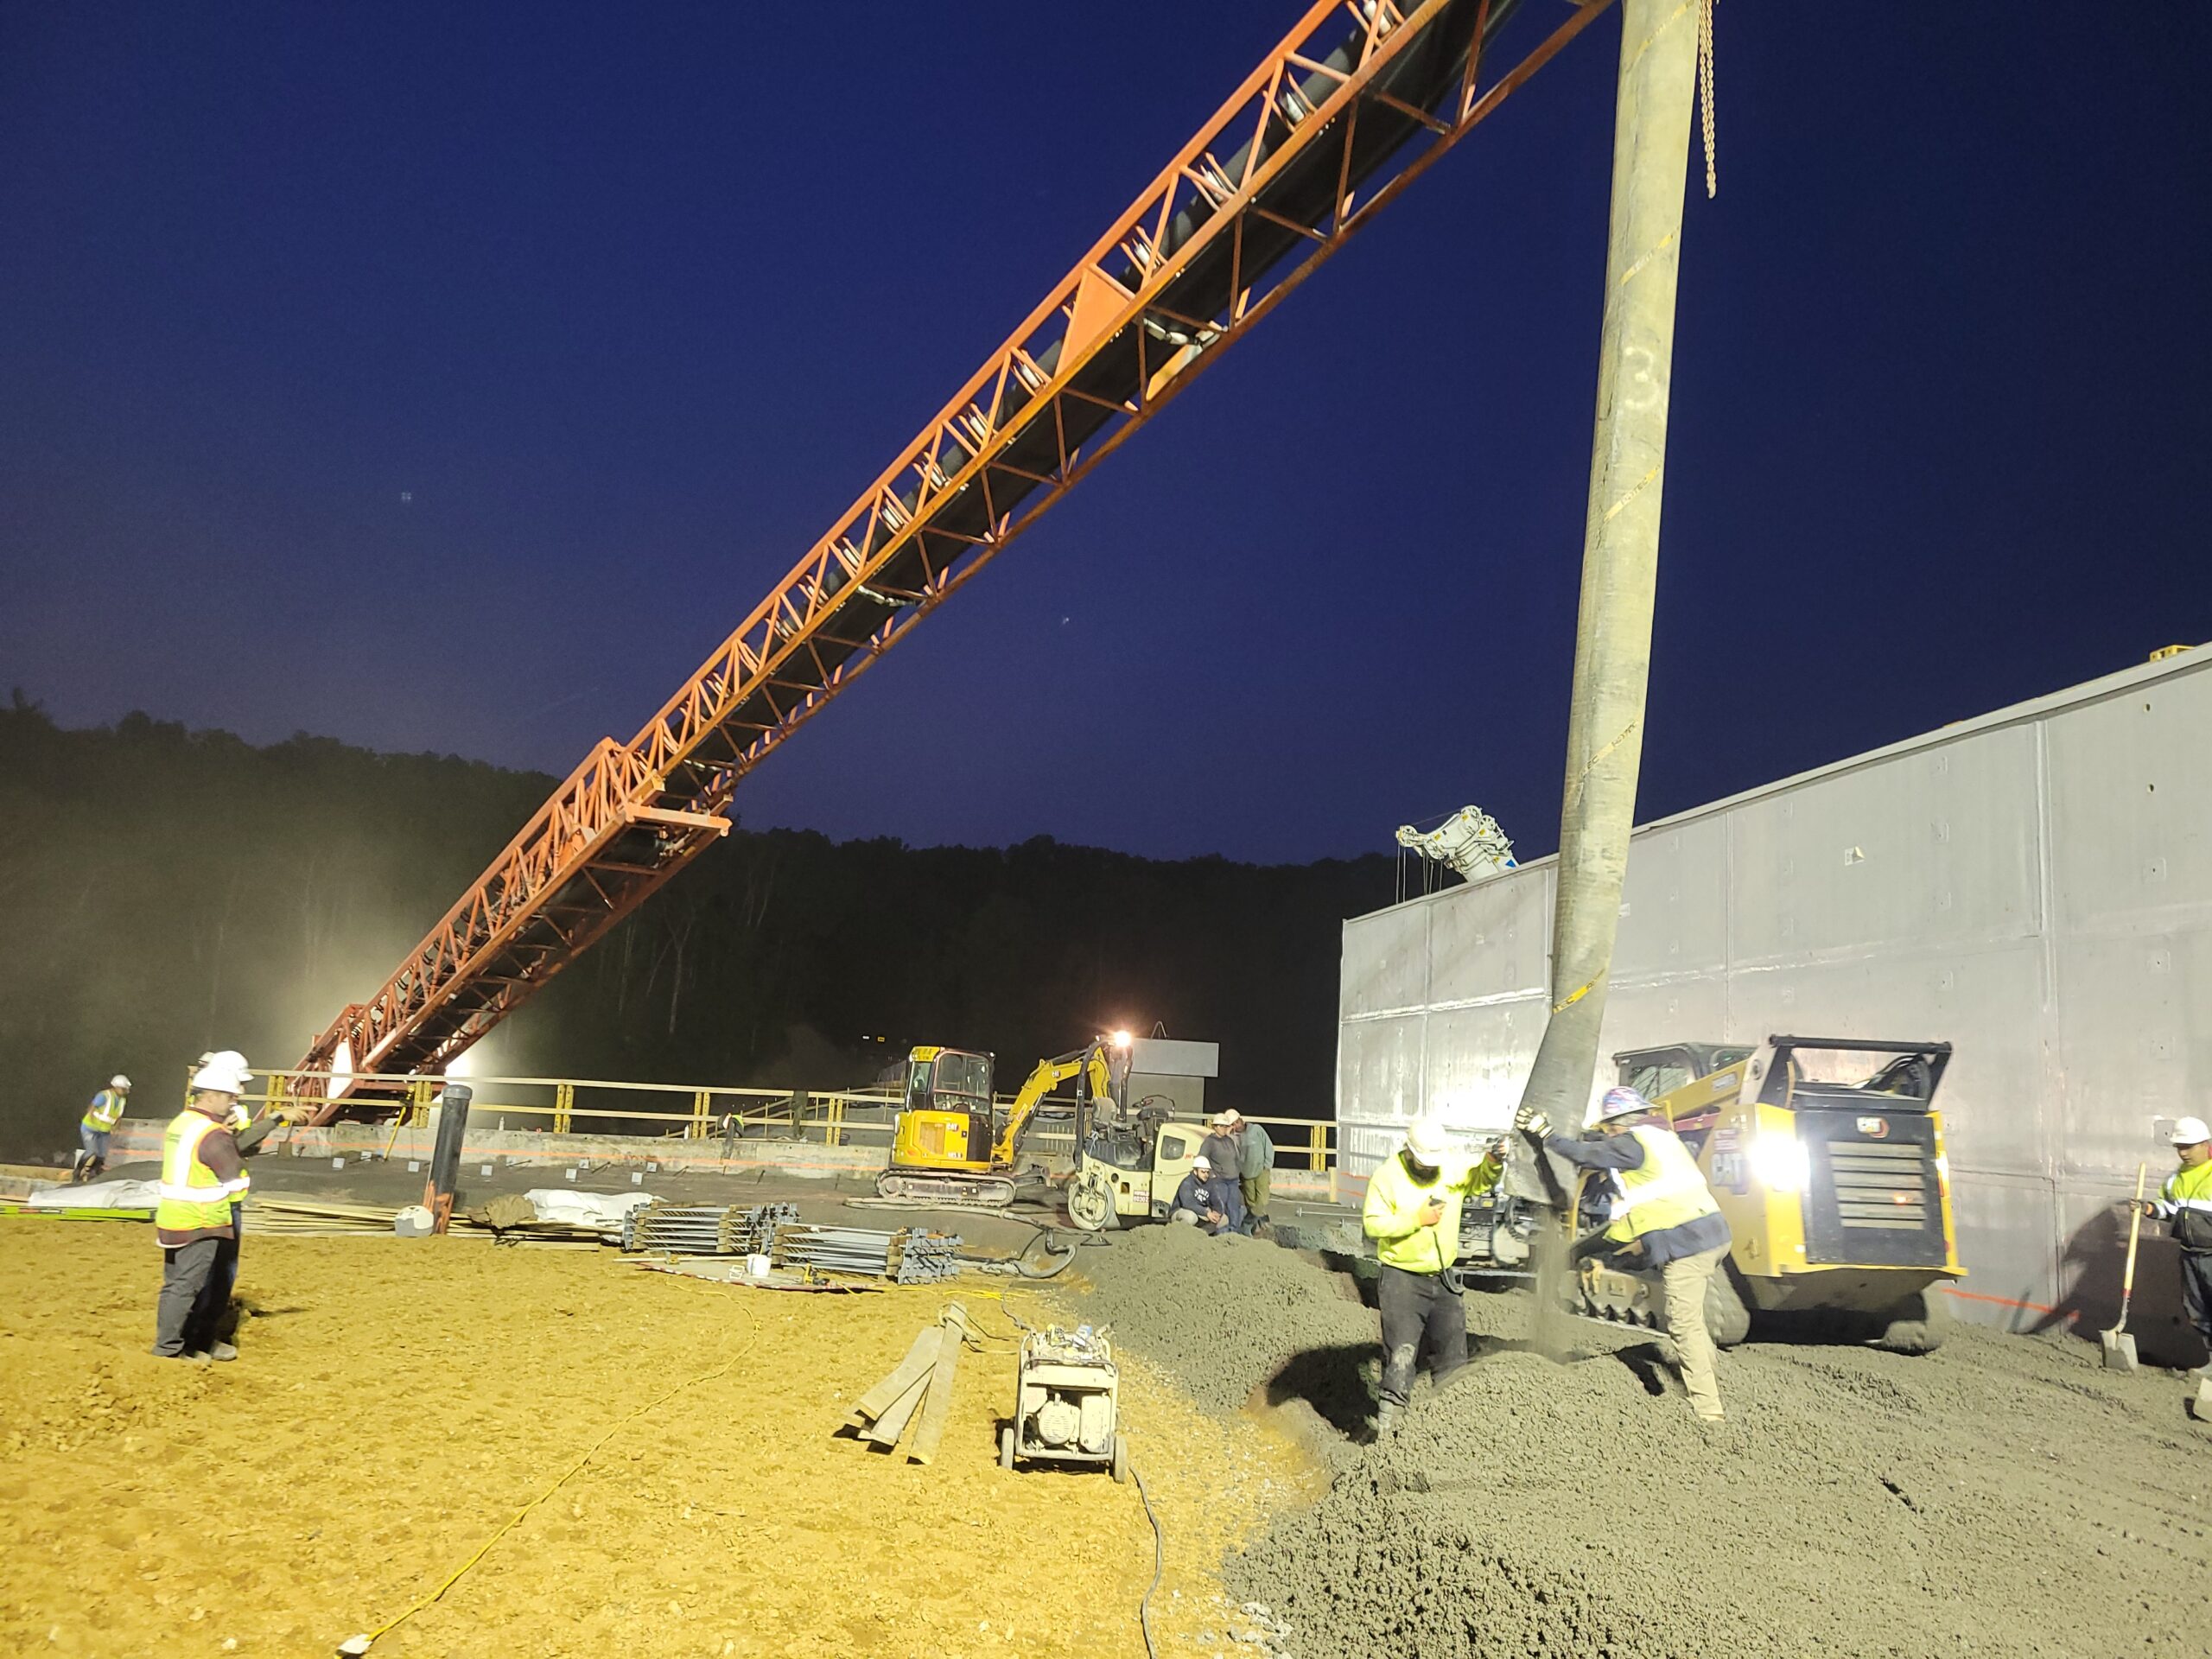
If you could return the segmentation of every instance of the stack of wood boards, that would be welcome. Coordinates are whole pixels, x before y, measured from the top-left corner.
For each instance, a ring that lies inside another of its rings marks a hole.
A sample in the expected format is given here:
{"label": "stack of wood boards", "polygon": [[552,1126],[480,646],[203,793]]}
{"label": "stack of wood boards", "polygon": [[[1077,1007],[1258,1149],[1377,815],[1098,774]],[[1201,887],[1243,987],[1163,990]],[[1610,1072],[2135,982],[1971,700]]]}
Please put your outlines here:
{"label": "stack of wood boards", "polygon": [[257,1236],[393,1236],[396,1211],[393,1208],[299,1196],[255,1192],[249,1194],[245,1217],[247,1232]]}
{"label": "stack of wood boards", "polygon": [[894,1451],[911,1425],[914,1430],[907,1449],[911,1462],[926,1465],[935,1458],[950,1409],[959,1356],[964,1341],[981,1346],[981,1334],[970,1323],[962,1304],[948,1304],[938,1321],[923,1329],[898,1367],[875,1384],[857,1402],[847,1422],[861,1438],[887,1452]]}

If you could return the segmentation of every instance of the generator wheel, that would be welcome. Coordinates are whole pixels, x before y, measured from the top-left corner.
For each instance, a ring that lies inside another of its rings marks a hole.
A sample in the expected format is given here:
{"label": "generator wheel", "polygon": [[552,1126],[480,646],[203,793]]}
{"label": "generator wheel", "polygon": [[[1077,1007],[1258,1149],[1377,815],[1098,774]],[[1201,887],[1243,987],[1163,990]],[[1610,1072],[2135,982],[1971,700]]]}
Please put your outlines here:
{"label": "generator wheel", "polygon": [[1065,1205],[1072,1224],[1084,1230],[1092,1232],[1112,1230],[1120,1220],[1111,1190],[1103,1181],[1084,1179],[1069,1186]]}
{"label": "generator wheel", "polygon": [[1751,1313],[1732,1262],[1724,1258],[1707,1282],[1703,1312],[1708,1331],[1717,1348],[1727,1349],[1742,1343],[1750,1335]]}
{"label": "generator wheel", "polygon": [[1010,1471],[1015,1467],[1015,1429],[1012,1423],[1001,1426],[999,1439],[999,1465],[1003,1469]]}
{"label": "generator wheel", "polygon": [[1950,1310],[1937,1287],[1932,1285],[1904,1299],[1889,1313],[1887,1322],[1874,1345],[1889,1351],[1908,1354],[1927,1354],[1936,1351],[1948,1333],[1951,1319]]}
{"label": "generator wheel", "polygon": [[1128,1473],[1126,1438],[1117,1433],[1113,1440],[1110,1470],[1111,1478],[1117,1484],[1125,1483]]}

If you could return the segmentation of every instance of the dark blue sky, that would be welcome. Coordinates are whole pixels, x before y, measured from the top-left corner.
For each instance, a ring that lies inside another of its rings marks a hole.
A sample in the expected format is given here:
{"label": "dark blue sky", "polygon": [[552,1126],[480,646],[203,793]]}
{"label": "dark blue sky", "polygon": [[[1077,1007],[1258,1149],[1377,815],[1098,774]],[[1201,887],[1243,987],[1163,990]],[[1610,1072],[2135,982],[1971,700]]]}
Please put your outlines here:
{"label": "dark blue sky", "polygon": [[[270,740],[301,728],[382,747],[448,751],[564,773],[601,733],[627,737],[1038,300],[1295,16],[1294,4],[556,5],[14,6],[0,13],[0,670],[73,724],[137,709]],[[1687,237],[1643,817],[1652,817],[2212,637],[2202,506],[2212,432],[2202,383],[2212,153],[2198,73],[2212,51],[2209,9],[1737,5],[1719,9],[1720,199],[1694,188]],[[995,565],[756,774],[737,803],[745,823],[986,843],[1043,833],[1144,853],[1295,859],[1388,848],[1393,825],[1479,800],[1534,854],[1554,844],[1598,334],[1617,22],[1605,19]]]}

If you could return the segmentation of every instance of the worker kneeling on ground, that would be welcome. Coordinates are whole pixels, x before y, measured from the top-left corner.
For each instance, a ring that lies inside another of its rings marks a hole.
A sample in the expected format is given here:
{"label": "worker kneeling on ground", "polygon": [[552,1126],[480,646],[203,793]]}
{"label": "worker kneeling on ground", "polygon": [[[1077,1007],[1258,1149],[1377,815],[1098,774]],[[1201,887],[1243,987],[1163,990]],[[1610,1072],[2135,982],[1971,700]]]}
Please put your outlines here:
{"label": "worker kneeling on ground", "polygon": [[1674,1343],[1686,1392],[1699,1419],[1717,1422],[1724,1418],[1716,1379],[1715,1349],[1705,1318],[1706,1290],[1732,1243],[1730,1230],[1690,1152],[1649,1101],[1633,1088],[1610,1089],[1601,1101],[1592,1131],[1578,1138],[1552,1134],[1548,1118],[1525,1107],[1516,1116],[1516,1125],[1541,1142],[1546,1149],[1582,1167],[1609,1172],[1617,1187],[1603,1241],[1635,1266],[1658,1270],[1662,1283],[1666,1330]]}
{"label": "worker kneeling on ground", "polygon": [[[2179,1249],[2183,1306],[2188,1320],[2209,1349],[2212,1349],[2212,1128],[2201,1117],[2181,1118],[2171,1136],[2180,1166],[2163,1184],[2158,1198],[2142,1202],[2145,1215],[2164,1223]],[[2201,1374],[2212,1376],[2212,1363],[2200,1369]]]}
{"label": "worker kneeling on ground", "polygon": [[189,1104],[168,1124],[165,1135],[154,1227],[166,1262],[157,1313],[156,1357],[197,1360],[236,1358],[236,1347],[218,1339],[216,1325],[224,1308],[217,1295],[217,1268],[236,1235],[232,1205],[234,1194],[245,1191],[242,1159],[228,1122],[251,1076],[241,1054],[224,1050],[206,1056],[191,1077]]}
{"label": "worker kneeling on ground", "polygon": [[79,1124],[80,1147],[73,1167],[72,1182],[81,1184],[99,1179],[105,1170],[111,1137],[126,1110],[131,1084],[128,1077],[119,1073],[111,1077],[108,1086],[95,1094]]}
{"label": "worker kneeling on ground", "polygon": [[1174,1221],[1204,1227],[1211,1235],[1243,1231],[1244,1217],[1238,1183],[1234,1174],[1217,1174],[1208,1156],[1198,1157],[1178,1189],[1170,1213]]}
{"label": "worker kneeling on ground", "polygon": [[1376,1427],[1378,1440],[1394,1433],[1408,1404],[1425,1338],[1433,1381],[1440,1387],[1467,1362],[1465,1317],[1460,1293],[1444,1275],[1459,1257],[1461,1208],[1466,1196],[1496,1187],[1502,1166],[1495,1145],[1478,1162],[1452,1150],[1440,1122],[1423,1118],[1409,1126],[1404,1147],[1372,1173],[1363,1207],[1363,1230],[1376,1244],[1381,1264],[1378,1291],[1383,1360]]}

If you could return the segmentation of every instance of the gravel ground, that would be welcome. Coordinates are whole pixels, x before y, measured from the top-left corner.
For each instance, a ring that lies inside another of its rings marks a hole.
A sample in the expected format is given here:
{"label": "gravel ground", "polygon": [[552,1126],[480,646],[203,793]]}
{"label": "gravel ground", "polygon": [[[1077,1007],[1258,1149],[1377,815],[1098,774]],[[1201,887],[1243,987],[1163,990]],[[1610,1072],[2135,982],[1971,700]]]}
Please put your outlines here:
{"label": "gravel ground", "polygon": [[1469,1295],[1475,1361],[1446,1391],[1420,1394],[1401,1436],[1370,1446],[1376,1320],[1319,1261],[1259,1243],[1206,1239],[1186,1229],[1148,1229],[1084,1256],[1088,1313],[1175,1376],[1207,1409],[1278,1412],[1322,1450],[1335,1478],[1318,1503],[1279,1516],[1270,1534],[1228,1563],[1231,1595],[1267,1610],[1252,1634],[1298,1659],[1517,1656],[1623,1659],[2119,1655],[2196,1641],[2201,1586],[2212,1565],[2212,1432],[2186,1416],[2183,1382],[2168,1372],[2107,1373],[2094,1347],[2065,1337],[2015,1338],[1962,1327],[1937,1355],[1916,1358],[1856,1347],[1753,1343],[1721,1358],[1728,1423],[1716,1431],[1696,1424],[1655,1342],[1586,1325],[1562,1362],[1529,1346],[1525,1294]]}

